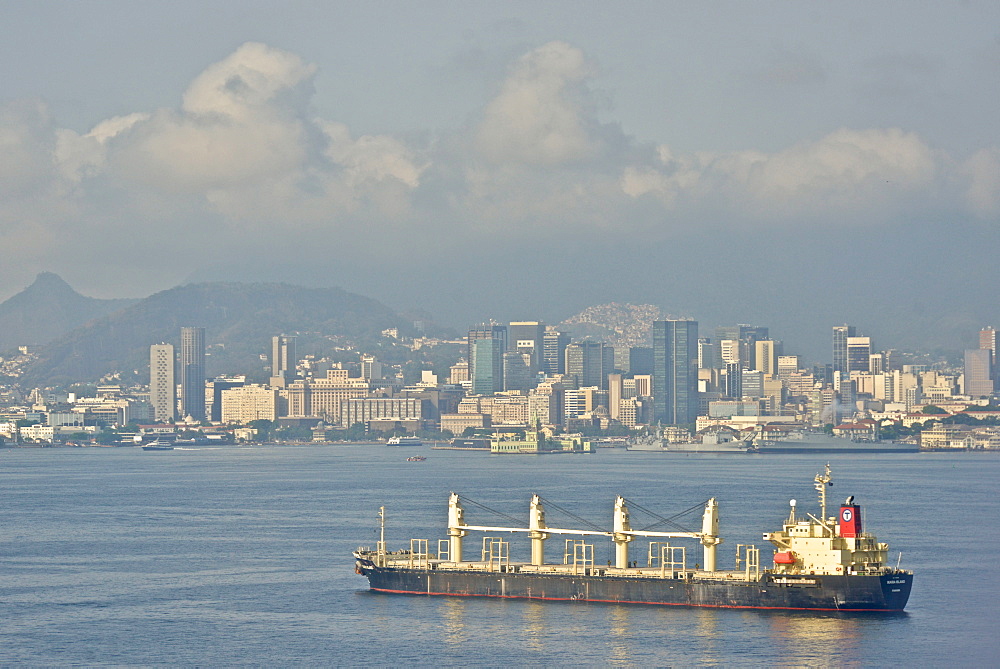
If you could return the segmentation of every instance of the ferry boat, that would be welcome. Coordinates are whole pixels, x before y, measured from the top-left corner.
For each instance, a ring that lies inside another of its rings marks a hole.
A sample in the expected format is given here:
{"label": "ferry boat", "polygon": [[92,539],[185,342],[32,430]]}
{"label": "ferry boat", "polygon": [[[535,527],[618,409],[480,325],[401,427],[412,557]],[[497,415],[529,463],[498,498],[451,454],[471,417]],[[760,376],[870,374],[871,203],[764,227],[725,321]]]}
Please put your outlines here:
{"label": "ferry boat", "polygon": [[419,437],[413,436],[397,436],[388,439],[386,443],[389,446],[422,446],[422,441]]}
{"label": "ferry boat", "polygon": [[[814,480],[819,496],[819,515],[799,515],[793,499],[790,513],[779,530],[762,534],[774,547],[770,565],[761,563],[761,550],[752,545],[737,545],[735,570],[722,570],[717,567],[717,547],[723,541],[718,532],[718,502],[713,497],[705,505],[700,532],[639,530],[632,528],[627,500],[620,496],[614,502],[612,529],[608,531],[553,528],[546,524],[542,498],[535,494],[531,499],[527,527],[495,527],[468,524],[460,497],[452,492],[449,502],[447,538],[439,541],[433,553],[428,539],[411,539],[408,548],[389,552],[385,540],[385,508],[379,509],[381,536],[375,548],[361,547],[354,551],[356,573],[367,577],[371,591],[417,595],[468,596],[704,607],[872,612],[898,612],[904,609],[911,590],[913,573],[889,564],[888,545],[863,530],[861,507],[849,496],[835,516],[828,516],[826,491],[831,482],[829,465]],[[508,541],[496,535],[483,537],[481,553],[471,558],[465,554],[465,538],[472,532],[526,533],[531,543],[531,562],[511,562]],[[591,537],[610,538],[614,545],[614,564],[596,565]],[[675,539],[694,539],[702,545],[704,566],[690,566],[686,546],[669,543]],[[565,539],[562,562],[545,562],[546,540],[555,537]],[[640,538],[651,539],[646,550],[634,557],[630,545]]]}

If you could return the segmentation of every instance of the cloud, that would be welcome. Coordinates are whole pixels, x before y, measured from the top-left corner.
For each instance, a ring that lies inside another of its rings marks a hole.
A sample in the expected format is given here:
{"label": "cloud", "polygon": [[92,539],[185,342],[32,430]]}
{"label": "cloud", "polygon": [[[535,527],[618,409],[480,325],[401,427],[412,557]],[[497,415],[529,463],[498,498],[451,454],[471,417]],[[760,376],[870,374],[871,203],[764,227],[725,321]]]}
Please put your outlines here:
{"label": "cloud", "polygon": [[777,223],[799,220],[820,210],[834,214],[877,207],[881,211],[905,208],[906,199],[933,186],[938,168],[933,151],[915,135],[895,129],[861,131],[841,129],[815,141],[804,142],[775,153],[744,151],[717,154],[707,153],[675,157],[667,147],[659,147],[659,165],[627,166],[621,177],[621,189],[632,197],[655,196],[667,207],[673,207],[682,199],[689,203],[718,206],[721,199],[727,203],[732,213]]}
{"label": "cloud", "polygon": [[597,136],[592,111],[592,100],[586,85],[594,72],[580,50],[562,42],[551,42],[533,50],[517,60],[497,95],[486,107],[475,133],[475,147],[484,158],[495,163],[512,162],[550,166],[593,159],[601,153],[602,145]]}
{"label": "cloud", "polygon": [[971,210],[982,219],[996,219],[1000,214],[1000,148],[993,147],[976,152],[962,167],[961,172],[966,179],[967,187],[965,191],[966,200]]}
{"label": "cloud", "polygon": [[[0,267],[27,275],[101,253],[107,239],[116,239],[116,253],[133,258],[146,257],[151,246],[168,247],[181,239],[196,241],[181,254],[162,259],[175,271],[188,272],[215,260],[221,247],[250,263],[280,255],[319,263],[333,250],[392,248],[396,254],[432,258],[447,248],[455,252],[518,239],[538,245],[557,239],[582,244],[613,238],[652,239],[728,228],[778,231],[791,226],[885,226],[924,210],[996,223],[1000,212],[1000,148],[984,146],[970,157],[954,157],[931,147],[918,134],[897,128],[837,129],[777,151],[682,152],[625,136],[616,124],[600,122],[598,71],[579,48],[553,41],[516,58],[490,98],[459,129],[413,139],[380,134],[356,135],[337,119],[315,118],[310,105],[317,68],[292,53],[250,42],[202,72],[181,95],[177,108],[142,110],[104,120],[85,134],[59,127],[42,102],[20,101],[0,106]],[[815,81],[819,65],[805,62],[785,72],[794,81]]]}

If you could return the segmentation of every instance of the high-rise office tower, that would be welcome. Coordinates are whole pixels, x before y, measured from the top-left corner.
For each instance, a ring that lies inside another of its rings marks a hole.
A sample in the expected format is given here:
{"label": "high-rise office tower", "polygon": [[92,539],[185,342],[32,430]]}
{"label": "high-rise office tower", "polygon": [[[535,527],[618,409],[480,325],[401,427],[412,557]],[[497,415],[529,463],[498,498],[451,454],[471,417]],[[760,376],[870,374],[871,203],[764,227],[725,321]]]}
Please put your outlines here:
{"label": "high-rise office tower", "polygon": [[383,379],[383,374],[382,363],[377,360],[376,356],[368,354],[361,355],[360,366],[360,370],[361,378],[370,381],[377,381]]}
{"label": "high-rise office tower", "polygon": [[722,389],[724,396],[735,399],[739,399],[743,396],[742,387],[742,369],[739,362],[727,363],[722,378]]}
{"label": "high-rise office tower", "polygon": [[841,326],[833,326],[833,345],[832,349],[833,355],[833,372],[844,372],[848,371],[847,345],[847,338],[856,336],[856,327],[848,325]]}
{"label": "high-rise office tower", "polygon": [[987,349],[991,351],[991,358],[994,369],[994,376],[996,376],[997,364],[997,354],[998,342],[997,331],[991,326],[981,329],[979,336],[979,349]]}
{"label": "high-rise office tower", "polygon": [[588,387],[595,386],[603,390],[607,390],[607,375],[614,370],[614,348],[601,342],[586,341],[569,344],[565,350],[565,375],[573,379],[578,387]]}
{"label": "high-rise office tower", "polygon": [[693,320],[667,320],[653,322],[654,371],[653,376],[653,421],[667,424],[686,425],[696,421],[699,406],[697,387],[698,376],[697,363],[698,322]]}
{"label": "high-rise office tower", "polygon": [[772,340],[759,340],[755,342],[754,369],[763,373],[766,379],[772,379],[777,377],[778,371],[777,363],[778,359],[782,352],[781,342],[777,342]]}
{"label": "high-rise office tower", "polygon": [[471,381],[472,393],[480,395],[491,395],[501,390],[503,381],[502,357],[504,350],[504,343],[501,339],[488,338],[472,339]]}
{"label": "high-rise office tower", "polygon": [[856,336],[849,336],[847,339],[847,365],[846,369],[841,371],[852,372],[870,372],[872,346],[870,337]]}
{"label": "high-rise office tower", "polygon": [[542,371],[546,374],[552,375],[565,373],[565,350],[570,341],[569,336],[565,333],[559,331],[552,326],[547,326],[543,338]]}
{"label": "high-rise office tower", "polygon": [[206,379],[205,366],[205,329],[200,327],[182,327],[181,334],[180,366],[181,386],[181,405],[183,418],[190,417],[199,421],[205,419],[205,383]]}
{"label": "high-rise office tower", "polygon": [[279,377],[289,381],[295,377],[297,361],[295,348],[296,340],[294,336],[279,335],[272,337],[272,352],[271,359],[272,377]]}
{"label": "high-rise office tower", "polygon": [[501,354],[508,349],[507,343],[508,339],[507,327],[491,321],[492,322],[479,324],[469,329],[467,337],[467,359],[471,362],[473,358],[473,342],[480,339],[495,339],[500,341],[502,346],[501,350]]}
{"label": "high-rise office tower", "polygon": [[991,350],[985,348],[965,350],[964,371],[964,393],[974,398],[988,396],[993,393],[994,387]]}
{"label": "high-rise office tower", "polygon": [[727,340],[737,343],[732,345],[736,350],[736,354],[745,368],[754,366],[755,342],[764,339],[769,339],[769,327],[740,324],[735,326],[721,326],[716,328],[714,340],[717,344],[716,351],[716,368],[724,368],[726,362],[733,362],[723,358],[723,352],[717,343]]}
{"label": "high-rise office tower", "polygon": [[531,354],[514,351],[508,351],[503,354],[503,390],[508,391],[521,391],[526,393],[537,385],[537,381],[531,369]]}
{"label": "high-rise office tower", "polygon": [[176,414],[175,354],[173,345],[162,343],[150,346],[150,402],[153,408],[154,418],[157,422],[174,422]]}
{"label": "high-rise office tower", "polygon": [[533,373],[541,368],[544,335],[546,328],[544,323],[536,321],[525,321],[521,322],[510,322],[508,326],[508,351],[531,355],[529,367]]}

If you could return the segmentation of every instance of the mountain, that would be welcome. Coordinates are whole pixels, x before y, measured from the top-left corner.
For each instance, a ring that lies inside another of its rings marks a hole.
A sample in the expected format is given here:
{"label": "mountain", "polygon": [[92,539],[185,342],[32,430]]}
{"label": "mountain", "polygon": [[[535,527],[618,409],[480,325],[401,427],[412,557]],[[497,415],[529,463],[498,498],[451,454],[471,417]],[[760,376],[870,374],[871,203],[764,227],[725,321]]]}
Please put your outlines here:
{"label": "mountain", "polygon": [[379,340],[383,329],[393,327],[407,328],[396,314],[375,300],[334,288],[306,288],[284,284],[205,283],[185,285],[157,293],[126,308],[90,322],[42,348],[38,359],[28,367],[19,383],[28,387],[93,381],[110,372],[136,372],[140,380],[145,378],[149,360],[149,345],[162,342],[179,344],[180,328],[186,326],[204,327],[210,359],[206,362],[208,374],[256,372],[262,369],[261,353],[269,353],[270,336],[303,333],[324,340],[325,350],[332,352],[338,343]]}
{"label": "mountain", "polygon": [[635,347],[647,347],[652,345],[652,321],[663,320],[671,317],[656,306],[647,304],[639,305],[624,303],[609,303],[589,307],[581,312],[563,321],[560,326],[571,333],[575,340],[590,338],[616,346]]}
{"label": "mountain", "polygon": [[0,305],[0,353],[21,345],[47,344],[92,320],[109,314],[134,304],[137,300],[121,299],[101,299],[86,297],[78,293],[58,275],[50,272],[42,272],[32,284]]}

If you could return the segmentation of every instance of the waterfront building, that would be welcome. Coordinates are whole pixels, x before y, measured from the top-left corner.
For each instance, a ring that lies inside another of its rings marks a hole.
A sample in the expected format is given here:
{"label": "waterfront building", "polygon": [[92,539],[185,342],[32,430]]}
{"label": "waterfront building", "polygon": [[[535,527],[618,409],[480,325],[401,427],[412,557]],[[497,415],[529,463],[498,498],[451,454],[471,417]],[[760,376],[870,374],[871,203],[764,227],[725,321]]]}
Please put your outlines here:
{"label": "waterfront building", "polygon": [[674,425],[686,425],[696,422],[698,407],[697,382],[698,378],[697,359],[698,323],[693,320],[668,320],[653,322],[653,344],[654,358],[653,393],[654,421]]}
{"label": "waterfront building", "polygon": [[173,422],[176,416],[175,354],[173,345],[162,343],[150,346],[150,402],[153,406],[154,420],[158,422]]}
{"label": "waterfront building", "polygon": [[354,398],[342,400],[341,417],[340,424],[345,428],[360,423],[367,424],[373,421],[395,421],[412,423],[421,421],[424,416],[424,400],[417,398],[412,398],[392,397],[394,398]]}
{"label": "waterfront building", "polygon": [[221,422],[246,424],[255,420],[266,420],[275,421],[278,417],[278,407],[279,389],[268,386],[253,384],[227,388],[220,391],[221,403],[219,410]]}
{"label": "waterfront building", "polygon": [[206,414],[212,422],[218,422],[223,420],[222,413],[222,391],[237,388],[246,385],[246,377],[242,375],[241,376],[225,377],[218,377],[206,383]]}
{"label": "waterfront building", "polygon": [[180,366],[181,384],[181,412],[183,418],[190,418],[199,421],[206,419],[205,384],[206,379],[205,366],[205,329],[201,327],[182,327],[181,332]]}
{"label": "waterfront building", "polygon": [[365,397],[370,394],[372,387],[370,382],[364,379],[349,377],[348,370],[340,368],[328,369],[326,378],[318,379],[302,379],[292,382],[284,389],[283,394],[287,401],[287,412],[289,417],[319,417],[329,424],[341,424],[342,404],[343,400]]}

